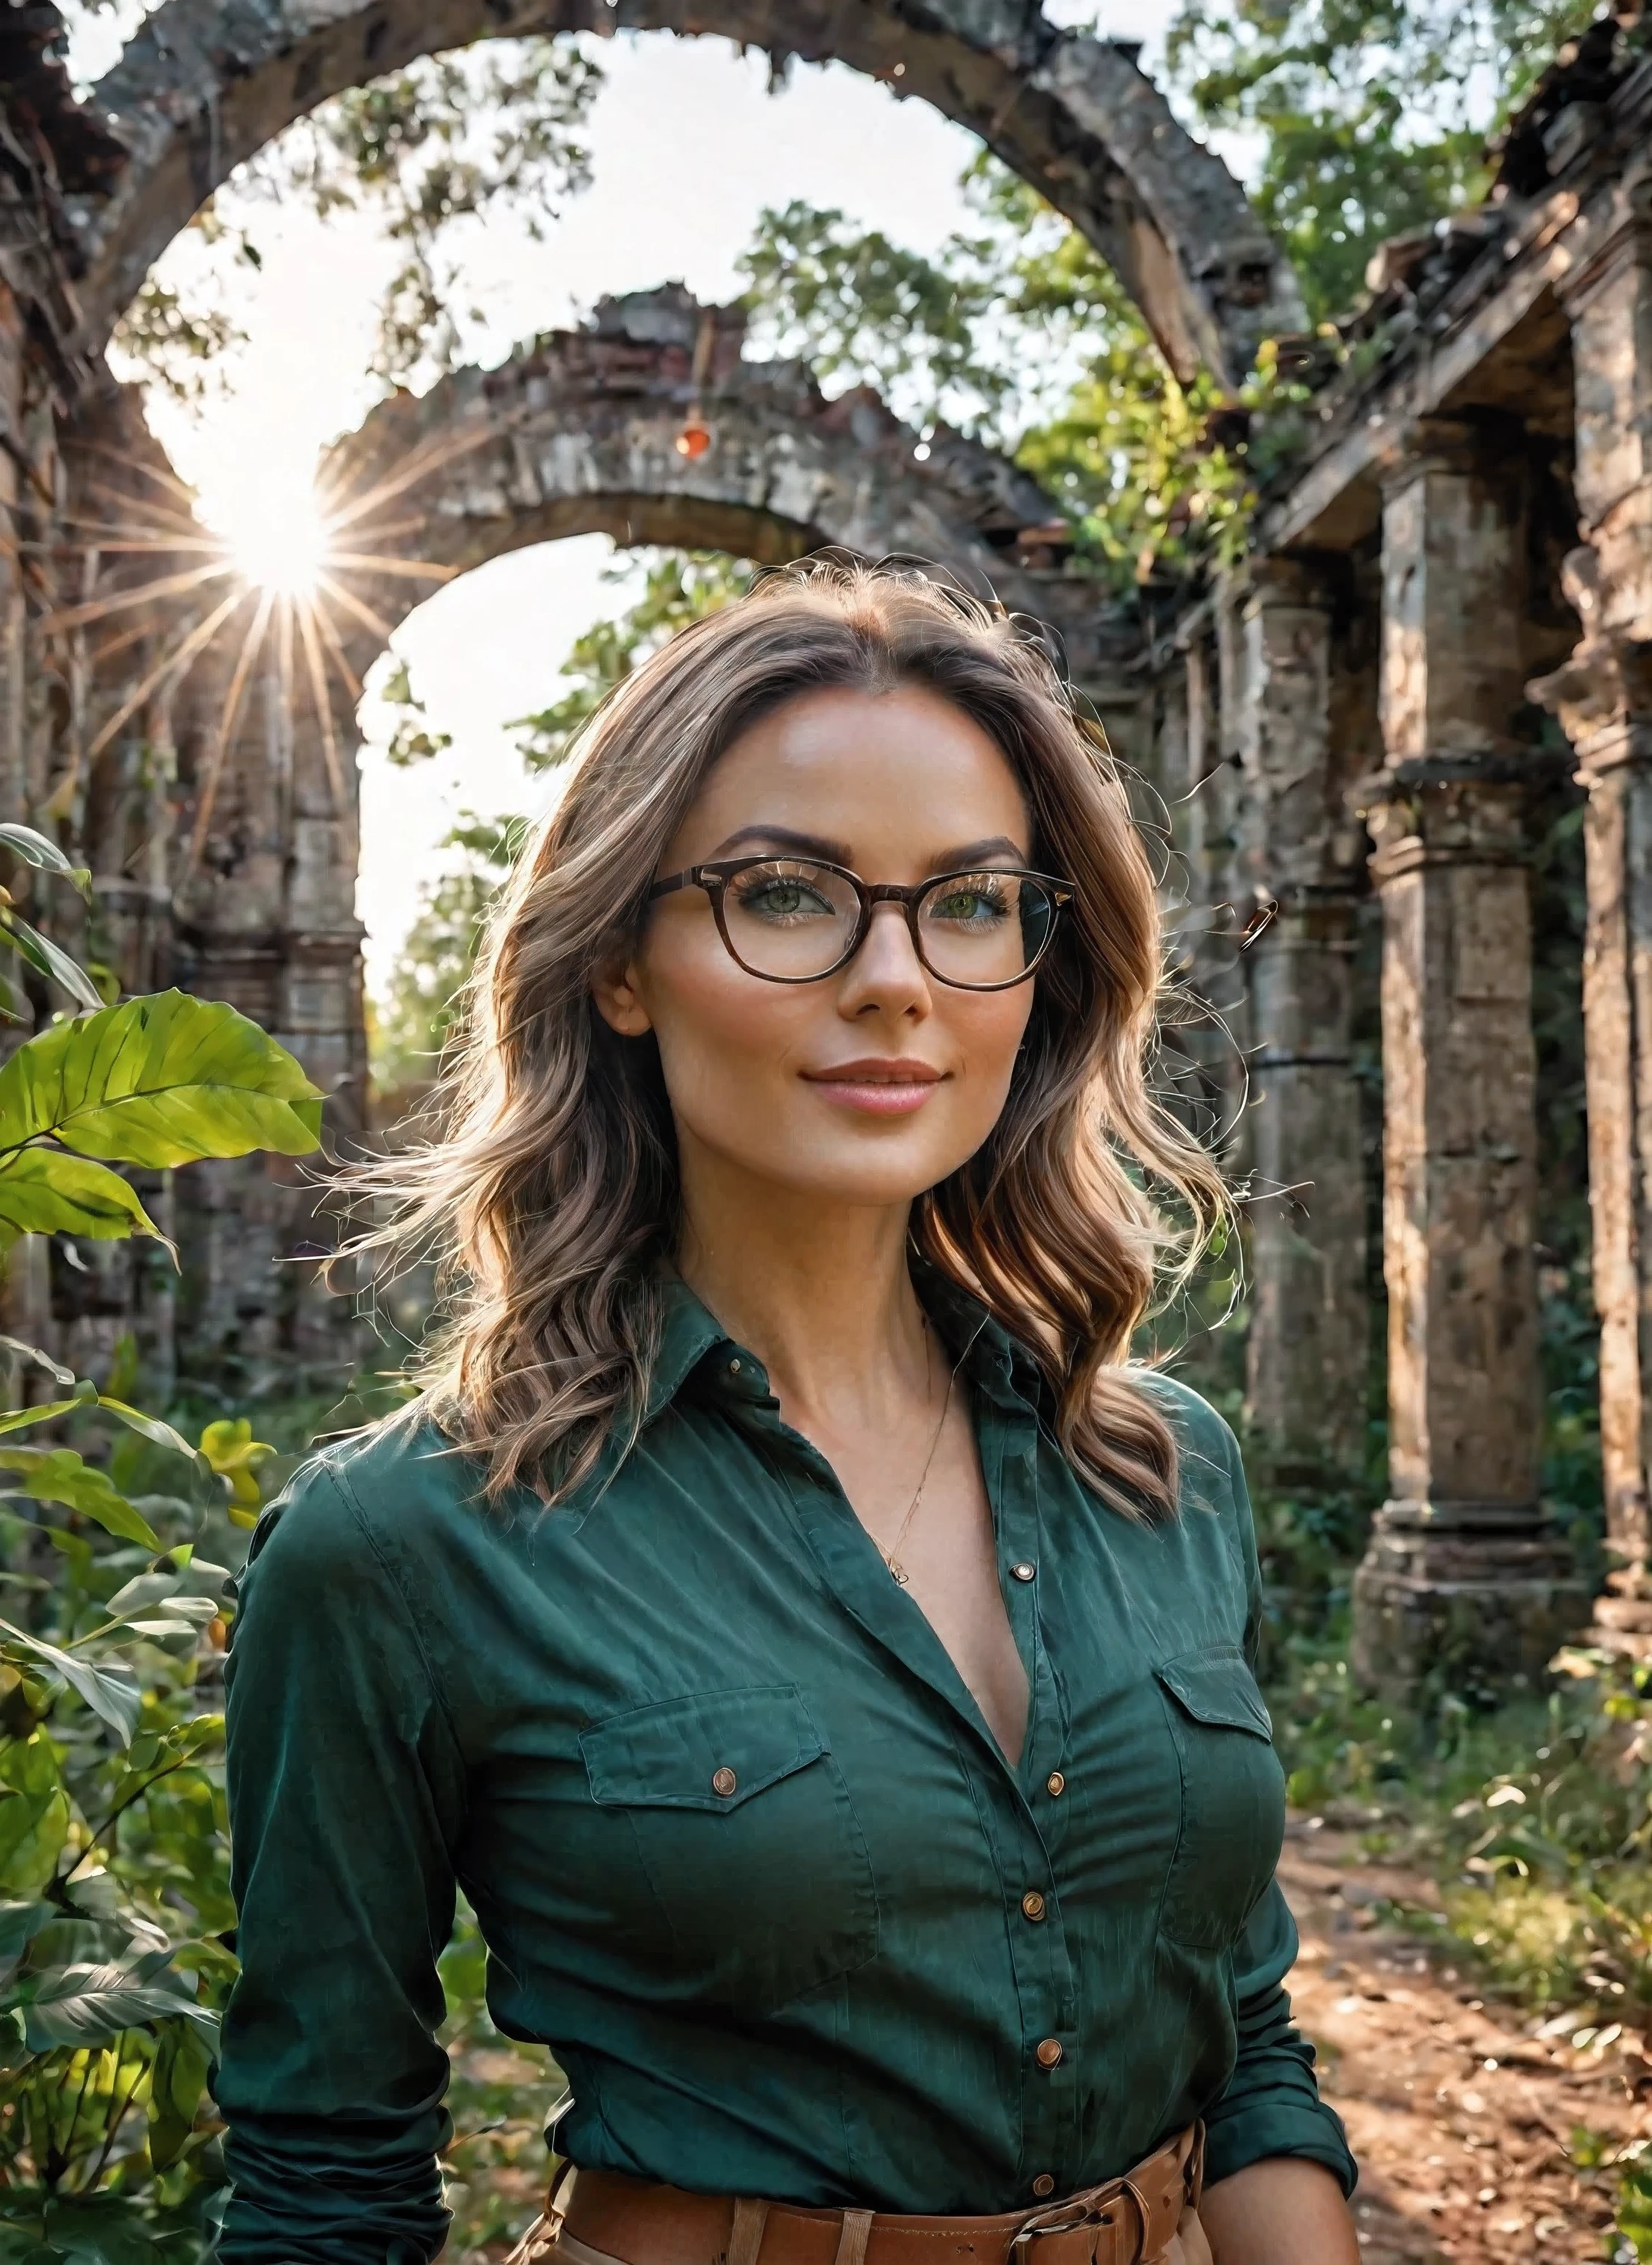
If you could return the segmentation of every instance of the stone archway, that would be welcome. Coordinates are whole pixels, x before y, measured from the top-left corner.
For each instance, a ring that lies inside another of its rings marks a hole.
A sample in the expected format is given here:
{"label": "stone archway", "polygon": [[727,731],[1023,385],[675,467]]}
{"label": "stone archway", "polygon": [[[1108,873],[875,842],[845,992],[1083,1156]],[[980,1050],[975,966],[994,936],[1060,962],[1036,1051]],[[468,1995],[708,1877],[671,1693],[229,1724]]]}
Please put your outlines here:
{"label": "stone archway", "polygon": [[[1065,534],[1049,496],[998,453],[942,427],[925,444],[865,387],[828,402],[804,365],[743,359],[744,314],[737,308],[703,309],[680,286],[601,302],[586,328],[548,334],[494,370],[462,369],[419,397],[398,391],[327,454],[317,474],[324,506],[338,522],[334,547],[353,564],[342,574],[361,611],[339,617],[340,639],[354,673],[364,675],[389,634],[440,581],[513,550],[588,532],[607,532],[622,544],[718,549],[773,564],[832,545],[874,557],[899,553],[935,562],[1017,610],[1057,617],[1081,680],[1105,670],[1106,623],[1095,584],[1029,565],[1065,548]],[[696,404],[705,423],[703,453],[684,450],[685,421]],[[694,380],[697,350],[704,361],[703,383]]]}
{"label": "stone archway", "polygon": [[490,37],[630,29],[722,35],[784,59],[838,60],[931,104],[971,130],[1085,232],[1134,298],[1171,366],[1184,382],[1203,364],[1230,387],[1244,376],[1261,338],[1302,330],[1306,321],[1296,277],[1220,159],[1186,134],[1127,46],[1059,30],[1035,0],[254,0],[229,11],[216,0],[168,0],[143,23],[93,98],[130,157],[103,193],[77,199],[73,215],[86,265],[84,346],[98,347],[156,259],[236,166],[328,97],[433,53]]}

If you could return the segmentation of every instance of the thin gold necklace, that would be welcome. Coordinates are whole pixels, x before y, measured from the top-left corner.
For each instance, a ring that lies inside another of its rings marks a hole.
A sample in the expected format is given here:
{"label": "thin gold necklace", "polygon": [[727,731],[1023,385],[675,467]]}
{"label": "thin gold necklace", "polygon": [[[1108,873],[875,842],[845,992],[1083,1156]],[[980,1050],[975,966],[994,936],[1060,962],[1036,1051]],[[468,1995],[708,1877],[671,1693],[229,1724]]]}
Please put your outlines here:
{"label": "thin gold necklace", "polygon": [[[957,1368],[950,1366],[942,1408],[913,1499],[888,1549],[872,1537],[897,1586],[909,1586],[909,1577],[899,1558],[899,1552],[920,1506],[924,1489],[948,1415]],[[924,1319],[926,1360],[926,1393],[932,1379],[929,1329],[927,1315]]]}

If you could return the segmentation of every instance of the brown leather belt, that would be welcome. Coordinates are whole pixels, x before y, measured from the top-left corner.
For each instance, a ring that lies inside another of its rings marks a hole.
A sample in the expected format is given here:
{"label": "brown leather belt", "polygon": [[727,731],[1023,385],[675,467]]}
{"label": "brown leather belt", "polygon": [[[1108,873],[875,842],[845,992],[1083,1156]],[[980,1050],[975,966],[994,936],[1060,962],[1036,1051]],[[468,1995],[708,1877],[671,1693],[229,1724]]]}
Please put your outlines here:
{"label": "brown leather belt", "polygon": [[747,2199],[706,2196],[591,2169],[567,2174],[506,2265],[1143,2265],[1184,2255],[1190,2265],[1210,2257],[1197,2218],[1202,2177],[1203,2128],[1195,2124],[1120,2178],[1027,2211],[979,2218],[906,2216],[856,2210],[813,2210]]}

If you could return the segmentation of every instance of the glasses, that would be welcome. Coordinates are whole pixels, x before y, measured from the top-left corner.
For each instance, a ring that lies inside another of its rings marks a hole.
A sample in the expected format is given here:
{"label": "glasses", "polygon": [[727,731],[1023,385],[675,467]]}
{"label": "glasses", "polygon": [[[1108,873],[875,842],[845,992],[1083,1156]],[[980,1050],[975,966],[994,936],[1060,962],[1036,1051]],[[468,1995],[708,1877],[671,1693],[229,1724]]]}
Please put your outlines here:
{"label": "glasses", "polygon": [[1050,949],[1061,910],[1074,896],[1072,884],[1025,870],[989,870],[944,873],[910,887],[868,884],[845,868],[819,860],[768,857],[744,858],[697,865],[654,884],[648,901],[691,886],[706,891],[723,943],[739,967],[765,980],[797,984],[818,981],[851,961],[867,936],[876,906],[893,902],[902,907],[918,958],[928,972],[950,987],[984,993],[1010,988],[1030,977]]}

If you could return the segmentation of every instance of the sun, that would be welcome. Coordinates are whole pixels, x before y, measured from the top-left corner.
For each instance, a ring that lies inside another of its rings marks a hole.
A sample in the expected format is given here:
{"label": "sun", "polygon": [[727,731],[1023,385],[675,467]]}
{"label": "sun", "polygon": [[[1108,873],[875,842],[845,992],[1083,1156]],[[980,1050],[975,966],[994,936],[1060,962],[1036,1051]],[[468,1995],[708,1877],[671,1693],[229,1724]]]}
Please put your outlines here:
{"label": "sun", "polygon": [[273,594],[296,600],[312,595],[326,564],[332,535],[308,483],[282,481],[251,484],[237,499],[224,535],[236,565],[245,582]]}

